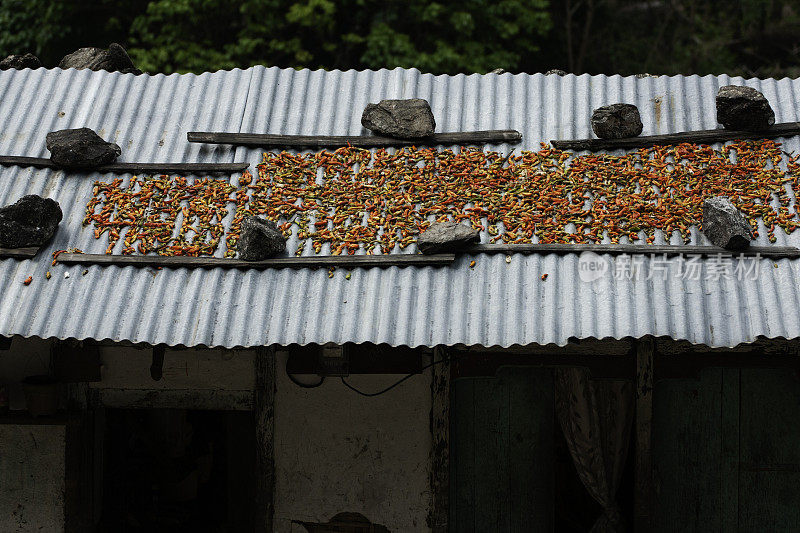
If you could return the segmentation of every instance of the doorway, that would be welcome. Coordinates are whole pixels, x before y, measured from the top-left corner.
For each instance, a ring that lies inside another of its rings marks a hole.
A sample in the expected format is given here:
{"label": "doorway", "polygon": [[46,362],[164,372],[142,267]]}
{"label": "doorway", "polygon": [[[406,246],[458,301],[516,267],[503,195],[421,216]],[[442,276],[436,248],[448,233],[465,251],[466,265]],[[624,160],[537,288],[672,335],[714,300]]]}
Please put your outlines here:
{"label": "doorway", "polygon": [[221,533],[253,529],[255,442],[254,420],[251,412],[178,409],[106,409],[103,441],[102,480],[102,509],[98,531],[127,533],[150,532],[204,532]]}

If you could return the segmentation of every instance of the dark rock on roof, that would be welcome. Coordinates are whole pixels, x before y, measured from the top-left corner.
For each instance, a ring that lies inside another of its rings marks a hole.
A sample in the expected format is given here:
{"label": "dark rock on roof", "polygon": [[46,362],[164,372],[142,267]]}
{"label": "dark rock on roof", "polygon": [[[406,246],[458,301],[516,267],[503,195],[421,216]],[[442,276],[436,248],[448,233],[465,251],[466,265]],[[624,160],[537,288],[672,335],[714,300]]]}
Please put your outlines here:
{"label": "dark rock on roof", "polygon": [[22,55],[10,55],[1,61],[0,62],[0,70],[29,68],[34,69],[43,67],[40,61],[35,55],[29,53]]}
{"label": "dark rock on roof", "polygon": [[286,248],[286,239],[278,229],[274,222],[254,216],[248,216],[242,222],[242,227],[237,246],[240,259],[247,261],[260,261],[283,253]]}
{"label": "dark rock on roof", "polygon": [[702,231],[714,245],[731,250],[740,250],[748,247],[752,239],[752,231],[750,226],[729,198],[722,196],[705,199],[703,206]]}
{"label": "dark rock on roof", "polygon": [[420,251],[424,254],[430,254],[460,251],[465,248],[480,241],[480,232],[467,225],[454,222],[439,222],[433,224],[417,238],[417,244]]}
{"label": "dark rock on roof", "polygon": [[51,153],[51,161],[64,168],[85,169],[93,168],[114,162],[121,153],[120,147],[114,143],[106,142],[89,128],[77,128],[57,131],[48,133],[46,137],[47,148]]}
{"label": "dark rock on roof", "polygon": [[767,129],[775,123],[775,115],[767,99],[758,91],[750,87],[728,85],[720,88],[716,97],[717,121],[727,129],[738,130],[757,131]]}
{"label": "dark rock on roof", "polygon": [[51,199],[45,199],[36,195],[28,195],[23,197],[15,203],[0,209],[0,248],[17,248],[42,246],[52,238],[63,216],[62,211],[58,203]]}
{"label": "dark rock on roof", "polygon": [[635,137],[642,133],[643,127],[638,109],[635,105],[629,104],[619,103],[598,108],[592,113],[591,123],[593,131],[599,138],[612,139]]}
{"label": "dark rock on roof", "polygon": [[82,48],[64,57],[58,66],[63,69],[73,68],[80,69],[88,69],[96,71],[103,70],[114,72],[141,74],[142,72],[136,68],[126,51],[122,46],[116,43],[111,43],[107,50],[92,47]]}
{"label": "dark rock on roof", "polygon": [[362,115],[361,122],[364,127],[378,134],[397,138],[410,139],[427,137],[433,134],[435,129],[435,121],[429,103],[422,99],[409,99],[405,100],[384,100],[377,104],[368,104]]}

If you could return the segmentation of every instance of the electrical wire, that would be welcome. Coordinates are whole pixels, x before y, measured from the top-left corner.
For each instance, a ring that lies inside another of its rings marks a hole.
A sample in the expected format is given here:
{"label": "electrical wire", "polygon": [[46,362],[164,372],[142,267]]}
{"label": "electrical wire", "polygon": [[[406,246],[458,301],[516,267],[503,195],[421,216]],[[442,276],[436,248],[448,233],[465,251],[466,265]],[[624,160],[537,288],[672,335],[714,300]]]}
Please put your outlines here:
{"label": "electrical wire", "polygon": [[434,361],[421,367],[419,372],[411,373],[405,376],[396,382],[380,391],[372,393],[363,392],[350,384],[342,377],[340,378],[342,383],[348,388],[360,395],[367,397],[375,397],[390,391],[413,376],[418,375],[420,372],[437,364],[458,359],[460,356],[455,357],[446,357],[436,361]]}

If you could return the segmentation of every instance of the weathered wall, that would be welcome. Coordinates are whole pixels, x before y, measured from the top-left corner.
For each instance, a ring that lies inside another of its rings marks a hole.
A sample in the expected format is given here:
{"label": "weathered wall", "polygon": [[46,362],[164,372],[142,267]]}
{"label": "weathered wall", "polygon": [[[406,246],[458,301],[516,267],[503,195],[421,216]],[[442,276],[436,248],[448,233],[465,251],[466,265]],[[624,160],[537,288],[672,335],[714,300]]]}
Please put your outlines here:
{"label": "weathered wall", "polygon": [[61,425],[0,425],[0,519],[0,531],[5,533],[34,531],[49,532],[64,531],[65,427]]}
{"label": "weathered wall", "polygon": [[[338,378],[328,378],[322,386],[314,389],[303,389],[292,383],[284,372],[286,352],[279,352],[276,363],[275,434],[275,467],[276,471],[275,532],[300,532],[306,530],[290,520],[326,522],[338,512],[359,512],[375,523],[383,524],[394,532],[428,531],[426,521],[430,500],[429,482],[431,439],[429,424],[431,401],[431,377],[429,372],[413,377],[386,394],[371,398],[361,396],[346,388]],[[349,382],[364,391],[378,391],[403,376],[350,376]],[[314,381],[315,377],[299,376],[305,380]]]}
{"label": "weathered wall", "polygon": [[101,348],[101,381],[89,384],[91,388],[97,389],[104,404],[113,407],[136,406],[145,407],[178,407],[216,409],[250,409],[252,402],[252,392],[254,384],[254,350],[194,349],[173,350],[169,348],[165,350],[161,379],[155,380],[151,377],[152,348],[114,347]]}

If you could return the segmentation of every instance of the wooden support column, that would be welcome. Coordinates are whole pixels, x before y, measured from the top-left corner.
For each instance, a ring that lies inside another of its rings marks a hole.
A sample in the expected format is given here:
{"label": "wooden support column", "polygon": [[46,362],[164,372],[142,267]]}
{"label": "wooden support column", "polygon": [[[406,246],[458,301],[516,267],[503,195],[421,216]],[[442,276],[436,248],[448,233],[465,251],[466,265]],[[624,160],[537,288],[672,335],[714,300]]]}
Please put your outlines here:
{"label": "wooden support column", "polygon": [[65,532],[70,533],[80,533],[92,530],[92,479],[91,434],[92,426],[89,412],[87,408],[87,387],[85,383],[69,383],[67,387],[67,421],[65,441]]}
{"label": "wooden support column", "polygon": [[255,466],[256,478],[254,531],[258,533],[271,533],[273,529],[274,501],[274,408],[275,386],[275,347],[267,347],[257,350],[255,361],[255,388],[253,402],[256,438],[256,462]]}
{"label": "wooden support column", "polygon": [[[428,521],[429,526],[433,533],[444,533],[448,532],[449,510],[449,461],[450,441],[449,437],[450,423],[449,415],[450,407],[450,366],[449,361],[433,365],[431,386],[432,402],[430,423],[432,438],[431,477],[430,481],[432,498]],[[448,353],[445,347],[436,347],[433,354],[434,361],[447,359]]]}
{"label": "wooden support column", "polygon": [[653,494],[652,438],[653,396],[653,366],[654,342],[652,338],[647,337],[637,342],[636,349],[636,375],[635,400],[636,404],[635,425],[635,482],[634,505],[634,529],[635,533],[651,531],[651,525]]}

